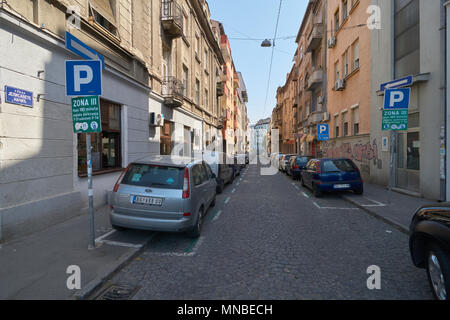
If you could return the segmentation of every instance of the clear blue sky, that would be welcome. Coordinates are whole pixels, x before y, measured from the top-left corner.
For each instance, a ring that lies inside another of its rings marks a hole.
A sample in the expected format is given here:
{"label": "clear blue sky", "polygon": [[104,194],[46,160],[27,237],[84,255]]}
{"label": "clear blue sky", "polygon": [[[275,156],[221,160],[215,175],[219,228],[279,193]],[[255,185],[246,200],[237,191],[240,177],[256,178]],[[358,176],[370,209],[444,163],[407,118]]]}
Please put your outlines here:
{"label": "clear blue sky", "polygon": [[242,73],[248,91],[249,101],[247,105],[248,113],[251,123],[255,123],[261,119],[269,117],[276,103],[276,89],[285,83],[286,75],[291,69],[293,62],[292,60],[296,49],[295,37],[298,31],[309,0],[283,0],[278,28],[277,37],[295,36],[286,40],[280,39],[276,41],[269,92],[266,106],[264,110],[272,48],[264,48],[260,46],[261,41],[241,40],[232,38],[251,38],[272,39],[274,35],[279,4],[279,0],[207,0],[210,8],[212,19],[222,22],[229,38],[233,57],[237,70]]}

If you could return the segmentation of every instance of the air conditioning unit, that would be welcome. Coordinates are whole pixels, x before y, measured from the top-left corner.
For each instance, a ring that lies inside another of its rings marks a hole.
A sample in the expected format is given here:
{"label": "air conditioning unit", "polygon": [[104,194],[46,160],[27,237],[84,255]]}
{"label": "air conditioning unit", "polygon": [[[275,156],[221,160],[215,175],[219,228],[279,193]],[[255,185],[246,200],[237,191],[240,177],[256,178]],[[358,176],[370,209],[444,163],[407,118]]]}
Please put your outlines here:
{"label": "air conditioning unit", "polygon": [[161,114],[156,114],[155,112],[151,112],[149,115],[149,125],[152,126],[163,126],[164,124],[164,116]]}
{"label": "air conditioning unit", "polygon": [[330,121],[330,113],[328,112],[324,112],[323,115],[323,121]]}
{"label": "air conditioning unit", "polygon": [[335,36],[331,36],[328,40],[327,42],[328,44],[328,48],[334,48],[336,46],[337,42],[337,38]]}
{"label": "air conditioning unit", "polygon": [[335,86],[335,90],[337,91],[341,91],[345,89],[345,80],[343,79],[338,79],[340,80],[336,81]]}

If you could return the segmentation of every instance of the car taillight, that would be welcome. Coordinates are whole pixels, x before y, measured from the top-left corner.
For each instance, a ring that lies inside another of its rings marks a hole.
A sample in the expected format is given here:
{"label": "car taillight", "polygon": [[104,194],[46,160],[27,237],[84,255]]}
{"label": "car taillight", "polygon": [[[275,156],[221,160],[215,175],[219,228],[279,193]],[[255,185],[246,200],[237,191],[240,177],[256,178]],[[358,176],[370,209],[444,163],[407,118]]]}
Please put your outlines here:
{"label": "car taillight", "polygon": [[189,176],[189,170],[186,166],[184,176],[183,190],[183,193],[182,198],[187,199],[185,198],[189,198],[190,194]]}
{"label": "car taillight", "polygon": [[294,165],[293,168],[294,169],[298,169],[300,167],[298,165]]}
{"label": "car taillight", "polygon": [[113,192],[117,192],[121,182],[124,176],[127,172],[129,170],[130,166],[126,166],[128,167],[124,169],[118,179],[114,187]]}

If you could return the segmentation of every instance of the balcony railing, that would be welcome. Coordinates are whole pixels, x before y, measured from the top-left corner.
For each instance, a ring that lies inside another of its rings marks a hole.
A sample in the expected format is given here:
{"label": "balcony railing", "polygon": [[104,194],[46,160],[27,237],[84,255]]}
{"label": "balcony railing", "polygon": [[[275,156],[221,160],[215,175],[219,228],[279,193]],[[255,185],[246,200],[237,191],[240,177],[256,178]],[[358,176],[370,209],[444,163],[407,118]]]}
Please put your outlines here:
{"label": "balcony railing", "polygon": [[312,28],[311,33],[308,39],[308,41],[307,52],[311,52],[319,47],[324,37],[324,33],[323,31],[324,27],[322,23],[315,23]]}
{"label": "balcony railing", "polygon": [[167,35],[171,37],[179,37],[183,35],[183,16],[181,7],[177,4],[175,0],[162,0],[161,15],[161,20],[162,26]]}
{"label": "balcony railing", "polygon": [[184,86],[182,82],[174,77],[165,77],[162,82],[162,95],[164,99],[164,104],[174,107],[180,107],[183,102],[183,98]]}

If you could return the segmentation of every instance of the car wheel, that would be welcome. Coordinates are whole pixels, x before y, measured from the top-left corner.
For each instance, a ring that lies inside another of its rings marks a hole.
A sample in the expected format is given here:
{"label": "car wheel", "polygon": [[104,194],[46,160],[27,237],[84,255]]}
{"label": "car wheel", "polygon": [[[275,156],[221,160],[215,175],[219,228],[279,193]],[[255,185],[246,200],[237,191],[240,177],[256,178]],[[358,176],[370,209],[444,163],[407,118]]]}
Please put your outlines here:
{"label": "car wheel", "polygon": [[112,225],[112,228],[117,231],[123,231],[127,230],[126,228],[115,225]]}
{"label": "car wheel", "polygon": [[218,194],[221,194],[223,192],[224,188],[224,182],[222,179],[219,185],[218,183],[216,190]]}
{"label": "car wheel", "polygon": [[313,184],[313,193],[316,198],[320,198],[322,195],[322,191],[319,190],[316,184]]}
{"label": "car wheel", "polygon": [[216,195],[214,195],[214,197],[210,205],[210,207],[215,207],[216,203]]}
{"label": "car wheel", "polygon": [[356,190],[355,188],[354,193],[358,195],[362,195],[364,192],[364,191],[363,187],[357,189]]}
{"label": "car wheel", "polygon": [[450,256],[443,251],[439,246],[432,244],[428,250],[427,263],[427,273],[430,286],[434,295],[436,299],[441,300],[450,300]]}
{"label": "car wheel", "polygon": [[192,238],[197,238],[200,236],[202,228],[203,220],[203,208],[201,208],[198,214],[197,220],[195,226],[188,232],[188,236]]}

